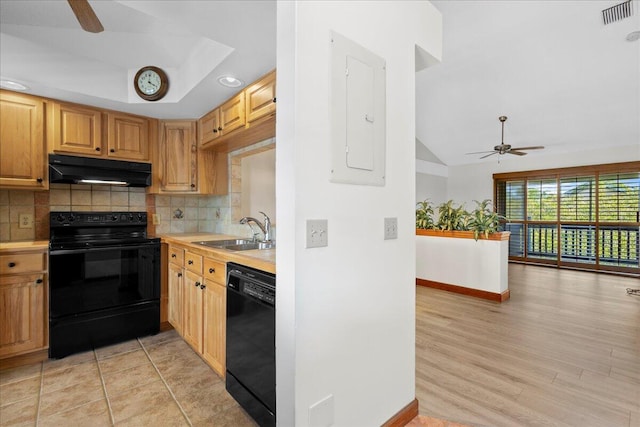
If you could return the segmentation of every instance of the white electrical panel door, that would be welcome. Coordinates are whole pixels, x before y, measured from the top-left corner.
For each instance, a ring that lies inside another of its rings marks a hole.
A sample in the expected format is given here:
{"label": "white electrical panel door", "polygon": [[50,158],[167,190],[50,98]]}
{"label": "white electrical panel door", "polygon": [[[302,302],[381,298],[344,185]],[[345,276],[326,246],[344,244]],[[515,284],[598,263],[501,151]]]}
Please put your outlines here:
{"label": "white electrical panel door", "polygon": [[374,71],[371,66],[351,56],[347,56],[346,83],[346,156],[347,167],[372,171],[374,167],[374,125],[375,121],[374,108]]}
{"label": "white electrical panel door", "polygon": [[370,51],[339,34],[331,32],[331,64],[330,81],[331,91],[329,104],[331,121],[331,141],[332,159],[331,178],[332,182],[366,185],[385,186],[386,108],[386,80],[385,61]]}

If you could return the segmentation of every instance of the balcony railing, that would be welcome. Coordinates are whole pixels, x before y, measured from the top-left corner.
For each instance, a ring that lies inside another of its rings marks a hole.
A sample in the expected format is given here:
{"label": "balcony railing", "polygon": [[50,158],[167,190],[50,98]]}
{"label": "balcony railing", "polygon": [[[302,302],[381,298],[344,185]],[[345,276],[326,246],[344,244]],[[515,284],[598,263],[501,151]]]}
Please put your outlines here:
{"label": "balcony railing", "polygon": [[[567,225],[561,224],[559,230],[556,224],[533,224],[507,223],[504,228],[512,233],[509,246],[509,257],[528,258],[540,260],[557,260],[560,256],[560,261],[569,263],[592,264],[598,263],[602,266],[608,266],[640,269],[640,227],[634,226],[601,226],[597,229],[595,225]],[[525,246],[525,229],[526,231],[526,249]]]}

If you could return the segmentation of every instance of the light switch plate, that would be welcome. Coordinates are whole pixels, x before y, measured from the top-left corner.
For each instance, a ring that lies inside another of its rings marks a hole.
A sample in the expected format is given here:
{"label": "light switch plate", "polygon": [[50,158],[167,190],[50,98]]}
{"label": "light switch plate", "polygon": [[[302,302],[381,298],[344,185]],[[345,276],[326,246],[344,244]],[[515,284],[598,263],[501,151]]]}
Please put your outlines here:
{"label": "light switch plate", "polygon": [[311,248],[324,247],[328,246],[328,221],[325,219],[320,219],[318,220],[307,220],[306,225],[306,248]]}
{"label": "light switch plate", "polygon": [[19,228],[24,229],[29,229],[33,228],[33,215],[29,214],[19,214]]}
{"label": "light switch plate", "polygon": [[152,224],[154,225],[156,225],[160,224],[160,215],[156,213],[152,214]]}
{"label": "light switch plate", "polygon": [[309,407],[309,427],[331,427],[334,423],[334,396],[331,394]]}
{"label": "light switch plate", "polygon": [[397,239],[398,235],[398,229],[397,231],[398,226],[396,217],[392,217],[390,218],[384,218],[384,239],[386,240],[393,239]]}

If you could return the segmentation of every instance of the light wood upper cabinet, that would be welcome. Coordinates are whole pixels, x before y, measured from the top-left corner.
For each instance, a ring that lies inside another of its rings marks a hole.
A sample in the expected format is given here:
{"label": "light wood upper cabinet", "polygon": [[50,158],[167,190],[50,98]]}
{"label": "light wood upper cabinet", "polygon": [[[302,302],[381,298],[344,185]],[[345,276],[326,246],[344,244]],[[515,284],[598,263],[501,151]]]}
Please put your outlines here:
{"label": "light wood upper cabinet", "polygon": [[206,147],[222,135],[220,120],[220,110],[217,108],[204,116],[198,120],[198,132],[200,147]]}
{"label": "light wood upper cabinet", "polygon": [[109,112],[107,115],[107,133],[108,157],[116,159],[135,160],[140,160],[145,161],[149,160],[149,120],[139,117],[126,114]]}
{"label": "light wood upper cabinet", "polygon": [[46,250],[35,250],[30,252],[13,253],[9,251],[3,251],[0,257],[0,261],[4,267],[0,272],[0,359],[47,348],[48,338],[48,328],[47,273]]}
{"label": "light wood upper cabinet", "polygon": [[160,137],[158,146],[153,148],[154,180],[149,192],[159,194],[166,193],[175,194],[179,193],[196,194],[228,194],[228,166],[226,153],[216,152],[212,150],[203,150],[198,148],[196,140],[196,121],[181,121],[162,121],[159,128]]}
{"label": "light wood upper cabinet", "polygon": [[103,155],[102,127],[102,111],[78,105],[53,102],[49,125],[54,152],[98,156]]}
{"label": "light wood upper cabinet", "polygon": [[220,125],[221,129],[219,128],[223,135],[227,134],[239,128],[244,127],[245,123],[245,99],[244,92],[240,92],[235,96],[224,103],[219,107],[220,113]]}
{"label": "light wood upper cabinet", "polygon": [[269,115],[275,114],[276,108],[276,73],[275,70],[249,86],[245,90],[246,114],[246,122],[248,127],[253,122]]}
{"label": "light wood upper cabinet", "polygon": [[44,102],[37,98],[0,90],[0,188],[33,189],[44,189],[48,188],[46,152],[46,144],[43,125],[44,115]]}
{"label": "light wood upper cabinet", "polygon": [[154,172],[158,177],[160,192],[198,192],[198,156],[196,138],[196,121],[165,121],[161,124],[158,159]]}

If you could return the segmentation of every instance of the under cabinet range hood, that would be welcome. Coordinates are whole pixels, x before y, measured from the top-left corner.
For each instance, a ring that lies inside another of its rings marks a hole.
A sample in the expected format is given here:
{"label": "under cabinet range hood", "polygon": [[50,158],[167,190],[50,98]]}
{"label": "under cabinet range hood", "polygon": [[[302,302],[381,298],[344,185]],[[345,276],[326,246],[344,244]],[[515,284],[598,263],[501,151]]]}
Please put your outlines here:
{"label": "under cabinet range hood", "polygon": [[151,185],[151,164],[147,163],[82,157],[50,154],[49,159],[49,175],[50,183],[84,184],[117,185],[135,187],[147,187]]}

